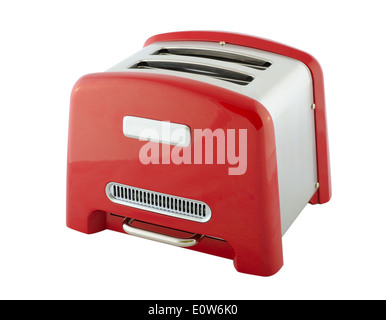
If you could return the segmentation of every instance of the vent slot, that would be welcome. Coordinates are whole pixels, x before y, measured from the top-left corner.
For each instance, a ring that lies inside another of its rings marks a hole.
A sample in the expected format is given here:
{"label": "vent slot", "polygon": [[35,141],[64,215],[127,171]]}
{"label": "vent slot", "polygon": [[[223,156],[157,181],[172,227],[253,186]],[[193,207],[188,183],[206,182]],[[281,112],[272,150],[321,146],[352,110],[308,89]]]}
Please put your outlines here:
{"label": "vent slot", "polygon": [[124,205],[136,208],[185,219],[201,222],[206,222],[210,220],[211,216],[211,211],[208,205],[200,201],[170,195],[138,188],[117,183],[112,182],[107,184],[106,189],[106,194],[111,201]]}
{"label": "vent slot", "polygon": [[204,64],[189,62],[180,61],[160,60],[143,60],[138,62],[134,65],[129,68],[134,69],[158,69],[175,71],[194,74],[203,75],[241,85],[246,85],[250,83],[254,78],[250,75],[242,72],[220,67]]}
{"label": "vent slot", "polygon": [[202,58],[210,59],[229,62],[260,70],[265,70],[272,65],[269,61],[251,56],[233,52],[217,50],[213,49],[202,48],[184,47],[165,47],[153,53],[153,55],[169,55],[186,56]]}

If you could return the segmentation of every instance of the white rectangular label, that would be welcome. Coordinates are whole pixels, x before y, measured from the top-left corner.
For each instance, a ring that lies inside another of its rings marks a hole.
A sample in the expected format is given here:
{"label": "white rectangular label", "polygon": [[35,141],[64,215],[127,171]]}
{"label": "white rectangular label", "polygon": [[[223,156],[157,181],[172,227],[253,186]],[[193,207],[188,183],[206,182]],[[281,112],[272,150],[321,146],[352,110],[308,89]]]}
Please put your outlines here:
{"label": "white rectangular label", "polygon": [[150,141],[185,147],[189,146],[191,139],[190,128],[186,125],[173,123],[166,121],[161,121],[138,117],[130,116],[125,116],[123,119],[123,132],[126,137],[137,139],[144,141]]}

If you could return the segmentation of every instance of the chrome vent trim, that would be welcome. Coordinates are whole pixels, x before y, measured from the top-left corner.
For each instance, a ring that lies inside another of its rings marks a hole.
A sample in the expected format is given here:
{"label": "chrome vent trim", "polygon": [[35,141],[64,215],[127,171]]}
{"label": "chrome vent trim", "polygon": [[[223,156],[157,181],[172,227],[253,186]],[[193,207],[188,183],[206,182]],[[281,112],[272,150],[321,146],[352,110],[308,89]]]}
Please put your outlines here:
{"label": "chrome vent trim", "polygon": [[152,191],[113,182],[111,182],[106,185],[106,196],[113,202],[132,207],[157,213],[180,218],[200,222],[206,222],[210,220],[212,214],[209,206],[203,202],[167,194]]}

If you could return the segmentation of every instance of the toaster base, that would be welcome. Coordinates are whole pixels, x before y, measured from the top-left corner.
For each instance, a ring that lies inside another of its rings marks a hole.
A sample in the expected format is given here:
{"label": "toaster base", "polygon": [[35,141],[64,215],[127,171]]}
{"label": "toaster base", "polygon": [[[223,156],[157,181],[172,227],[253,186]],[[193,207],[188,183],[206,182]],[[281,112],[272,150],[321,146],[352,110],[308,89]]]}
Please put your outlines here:
{"label": "toaster base", "polygon": [[[238,272],[262,276],[271,276],[281,269],[281,264],[277,269],[273,270],[271,266],[261,267],[264,263],[259,257],[254,250],[251,249],[248,243],[243,244],[242,242],[238,243],[232,241],[232,245],[230,242],[217,238],[205,235],[196,246],[185,248],[192,250],[224,258],[233,260],[235,268]],[[88,216],[87,223],[80,229],[78,223],[75,227],[70,221],[67,221],[67,226],[72,229],[88,234],[96,233],[107,229],[110,230],[126,234],[122,227],[123,221],[126,217],[98,210],[91,212]],[[173,236],[181,236],[181,234],[192,234],[188,232],[169,228],[157,225],[152,225],[149,230],[153,229],[159,232],[160,229],[166,229],[167,233]]]}

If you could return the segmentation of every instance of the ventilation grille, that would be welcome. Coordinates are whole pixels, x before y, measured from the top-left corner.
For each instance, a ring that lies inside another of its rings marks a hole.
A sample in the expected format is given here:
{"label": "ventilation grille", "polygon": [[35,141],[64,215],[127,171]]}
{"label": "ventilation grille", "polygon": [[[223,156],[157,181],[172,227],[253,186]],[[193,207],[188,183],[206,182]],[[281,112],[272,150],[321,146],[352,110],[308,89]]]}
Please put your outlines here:
{"label": "ventilation grille", "polygon": [[181,61],[167,60],[141,60],[134,65],[129,68],[134,69],[157,69],[168,70],[187,73],[208,76],[217,79],[226,81],[240,85],[246,85],[250,83],[254,78],[250,75],[246,73],[239,71],[233,70],[226,68],[204,64],[192,62]]}
{"label": "ventilation grille", "polygon": [[203,58],[209,59],[229,62],[260,70],[266,70],[272,64],[269,61],[251,56],[234,52],[212,49],[205,48],[185,47],[165,47],[160,49],[153,53],[153,55],[168,55],[185,56]]}
{"label": "ventilation grille", "polygon": [[112,182],[107,184],[106,189],[106,194],[111,201],[124,205],[175,217],[201,222],[207,222],[211,217],[211,211],[208,205],[200,201],[188,199],[138,188]]}

